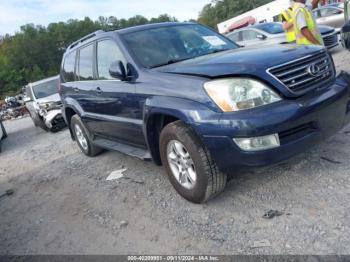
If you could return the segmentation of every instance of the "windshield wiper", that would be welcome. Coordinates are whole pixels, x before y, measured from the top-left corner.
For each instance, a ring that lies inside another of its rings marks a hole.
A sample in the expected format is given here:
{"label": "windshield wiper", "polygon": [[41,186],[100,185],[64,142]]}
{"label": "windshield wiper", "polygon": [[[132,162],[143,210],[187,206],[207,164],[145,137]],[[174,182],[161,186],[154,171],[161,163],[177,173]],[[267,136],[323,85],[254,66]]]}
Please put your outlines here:
{"label": "windshield wiper", "polygon": [[207,54],[211,54],[221,52],[231,50],[229,49],[215,49],[211,51]]}
{"label": "windshield wiper", "polygon": [[164,63],[157,64],[150,67],[150,68],[154,68],[163,66],[172,64],[183,61],[188,60],[194,58],[192,57],[186,57],[188,58],[175,59],[171,59]]}
{"label": "windshield wiper", "polygon": [[157,64],[150,67],[150,68],[154,68],[163,66],[172,64],[183,61],[195,58],[202,56],[209,55],[207,54],[212,54],[216,53],[231,50],[229,49],[216,49],[209,52],[198,56],[192,57],[183,58],[179,59],[171,59],[164,63]]}

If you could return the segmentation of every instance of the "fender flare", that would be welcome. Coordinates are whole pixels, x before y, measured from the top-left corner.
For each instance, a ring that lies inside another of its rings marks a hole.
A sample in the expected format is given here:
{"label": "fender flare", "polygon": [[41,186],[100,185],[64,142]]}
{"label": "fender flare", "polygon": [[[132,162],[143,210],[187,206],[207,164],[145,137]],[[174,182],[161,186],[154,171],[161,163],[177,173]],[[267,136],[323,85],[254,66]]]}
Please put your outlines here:
{"label": "fender flare", "polygon": [[209,115],[218,113],[212,111],[205,105],[195,101],[187,99],[175,97],[170,97],[154,96],[150,97],[145,101],[143,113],[143,131],[146,143],[149,150],[151,154],[152,158],[156,164],[161,165],[159,154],[159,143],[158,138],[160,130],[157,130],[157,132],[153,132],[152,128],[154,117],[158,115],[162,115],[172,117],[180,120],[193,127],[204,118],[208,117],[208,111],[209,112],[213,112],[209,114]]}
{"label": "fender flare", "polygon": [[83,113],[83,110],[77,101],[71,98],[67,97],[64,101],[62,109],[62,115],[69,129],[72,140],[75,140],[73,133],[70,126],[70,122],[67,118],[67,109],[70,109],[74,111],[80,117],[82,117]]}

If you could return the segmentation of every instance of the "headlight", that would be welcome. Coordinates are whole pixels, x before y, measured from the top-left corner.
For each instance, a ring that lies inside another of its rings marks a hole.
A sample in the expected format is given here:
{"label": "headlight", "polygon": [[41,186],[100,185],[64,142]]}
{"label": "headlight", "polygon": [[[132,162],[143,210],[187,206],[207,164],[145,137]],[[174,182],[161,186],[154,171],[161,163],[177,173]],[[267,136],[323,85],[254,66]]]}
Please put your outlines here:
{"label": "headlight", "polygon": [[220,79],[207,82],[203,85],[205,89],[208,94],[221,109],[225,112],[229,112],[243,110],[257,107],[276,102],[281,100],[280,96],[278,95],[272,90],[267,86],[261,82],[253,79],[245,78],[227,78],[223,79]]}
{"label": "headlight", "polygon": [[48,109],[54,104],[52,102],[48,102],[44,103],[42,103],[41,102],[40,107],[44,109]]}
{"label": "headlight", "polygon": [[55,103],[53,102],[47,102],[39,104],[39,108],[43,109],[45,111],[52,109],[55,105]]}
{"label": "headlight", "polygon": [[50,103],[40,103],[39,106],[39,115],[42,116],[46,115],[47,112],[51,105]]}

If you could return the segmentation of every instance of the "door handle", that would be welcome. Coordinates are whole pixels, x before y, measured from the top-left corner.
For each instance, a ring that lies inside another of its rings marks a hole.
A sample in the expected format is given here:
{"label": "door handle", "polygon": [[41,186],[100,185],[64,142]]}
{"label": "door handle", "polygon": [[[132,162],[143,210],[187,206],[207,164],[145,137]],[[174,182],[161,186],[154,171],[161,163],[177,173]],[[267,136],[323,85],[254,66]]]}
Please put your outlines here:
{"label": "door handle", "polygon": [[100,87],[97,87],[96,90],[97,95],[98,94],[102,94],[102,91]]}
{"label": "door handle", "polygon": [[75,92],[79,92],[79,88],[73,88],[73,89]]}

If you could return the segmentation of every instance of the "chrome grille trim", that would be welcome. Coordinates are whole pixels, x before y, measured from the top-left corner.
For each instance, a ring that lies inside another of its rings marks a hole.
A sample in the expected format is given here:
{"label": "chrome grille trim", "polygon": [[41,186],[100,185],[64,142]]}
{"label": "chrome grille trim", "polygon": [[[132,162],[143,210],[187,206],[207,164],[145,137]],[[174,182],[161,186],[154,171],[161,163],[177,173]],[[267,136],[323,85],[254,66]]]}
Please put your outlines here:
{"label": "chrome grille trim", "polygon": [[[266,72],[271,76],[282,84],[293,94],[297,95],[301,95],[313,89],[317,88],[322,87],[328,84],[334,79],[335,71],[333,63],[327,51],[323,50],[315,54],[306,56],[302,58],[298,59],[279,65],[269,68]],[[312,68],[309,67],[314,64],[317,68],[317,74],[312,74]]]}
{"label": "chrome grille trim", "polygon": [[338,39],[338,34],[335,32],[333,32],[327,35],[322,36],[324,43],[327,48],[330,48],[335,46],[338,45],[339,40]]}

